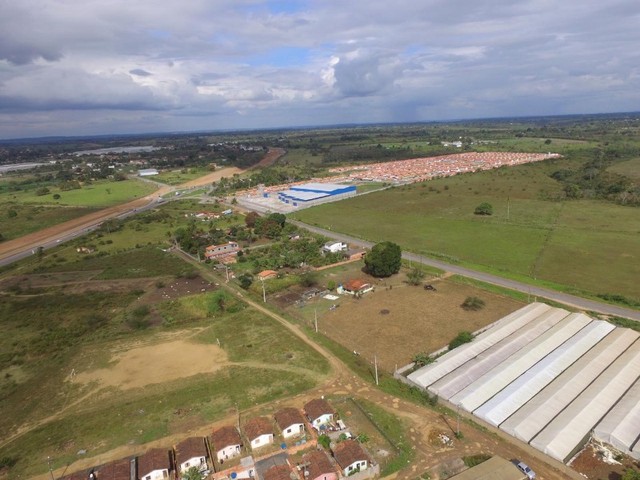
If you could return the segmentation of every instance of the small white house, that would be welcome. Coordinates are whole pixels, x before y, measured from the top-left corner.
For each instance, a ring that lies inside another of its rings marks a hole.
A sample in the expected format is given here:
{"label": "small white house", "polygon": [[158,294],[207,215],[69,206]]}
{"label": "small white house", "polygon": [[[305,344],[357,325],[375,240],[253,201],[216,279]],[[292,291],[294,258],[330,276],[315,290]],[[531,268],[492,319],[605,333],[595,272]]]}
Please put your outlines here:
{"label": "small white house", "polygon": [[212,439],[216,452],[216,456],[219,462],[222,463],[226,460],[238,456],[241,452],[242,442],[239,434],[235,427],[229,426],[224,426],[219,429],[214,431],[212,435]]}
{"label": "small white house", "polygon": [[327,253],[336,253],[340,252],[345,251],[348,249],[348,245],[346,243],[338,241],[331,241],[326,243],[325,244],[322,250]]}
{"label": "small white house", "polygon": [[313,427],[317,429],[322,425],[330,424],[334,421],[335,410],[323,399],[314,399],[304,405],[304,410]]}
{"label": "small white house", "polygon": [[305,433],[304,419],[300,411],[294,408],[285,408],[276,412],[274,416],[277,424],[281,431],[282,435],[285,439],[299,436]]}
{"label": "small white house", "polygon": [[342,472],[345,477],[357,472],[365,470],[368,468],[369,460],[367,455],[357,441],[353,440],[345,440],[345,441],[338,443],[333,450],[334,457]]}
{"label": "small white house", "polygon": [[179,472],[186,473],[190,468],[195,467],[201,472],[207,470],[208,470],[207,458],[208,456],[206,447],[204,442],[204,438],[200,437],[190,437],[175,445],[175,451],[176,465]]}
{"label": "small white house", "polygon": [[162,480],[168,478],[171,467],[170,459],[168,450],[160,449],[152,449],[139,457],[138,458],[138,474],[140,480]]}
{"label": "small white house", "polygon": [[263,417],[257,417],[251,419],[246,422],[243,429],[246,437],[249,441],[252,449],[259,448],[266,445],[272,444],[274,439],[273,427],[270,421]]}

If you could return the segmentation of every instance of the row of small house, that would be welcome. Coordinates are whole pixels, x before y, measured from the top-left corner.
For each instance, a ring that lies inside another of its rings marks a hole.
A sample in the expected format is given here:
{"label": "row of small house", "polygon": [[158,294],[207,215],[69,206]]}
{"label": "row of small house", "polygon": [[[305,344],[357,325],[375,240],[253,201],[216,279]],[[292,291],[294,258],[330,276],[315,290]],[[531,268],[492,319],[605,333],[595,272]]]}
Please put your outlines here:
{"label": "row of small house", "polygon": [[[189,470],[194,467],[205,476],[213,471],[220,472],[226,467],[225,462],[241,455],[244,444],[239,431],[233,426],[224,426],[213,431],[210,437],[190,437],[178,443],[170,450],[158,448],[152,449],[136,458],[124,459],[97,467],[88,472],[81,472],[64,477],[64,480],[156,480],[180,478]],[[299,471],[300,480],[335,480],[339,477],[333,463],[337,463],[342,476],[348,476],[355,472],[367,469],[371,462],[368,455],[356,440],[346,440],[339,443],[332,449],[333,461],[322,451],[314,451],[303,456],[304,471],[291,468],[287,465],[277,465],[266,471],[259,480],[292,480],[294,471]],[[335,423],[335,411],[325,399],[315,399],[304,405],[304,416],[297,408],[283,408],[273,415],[279,433],[284,440],[294,439],[305,434],[307,421],[316,431],[332,430]],[[274,443],[274,428],[272,420],[265,417],[254,417],[245,422],[242,430],[253,451]],[[258,476],[252,462],[247,468],[237,468],[242,472],[234,472],[231,478],[254,478]],[[285,478],[284,467],[288,468]]]}

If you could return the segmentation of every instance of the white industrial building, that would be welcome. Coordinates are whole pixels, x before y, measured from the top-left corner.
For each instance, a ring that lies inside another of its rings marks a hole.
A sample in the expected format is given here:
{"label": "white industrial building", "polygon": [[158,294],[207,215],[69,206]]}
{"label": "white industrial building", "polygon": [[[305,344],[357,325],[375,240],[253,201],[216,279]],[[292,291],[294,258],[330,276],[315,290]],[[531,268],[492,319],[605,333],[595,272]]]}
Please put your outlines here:
{"label": "white industrial building", "polygon": [[640,370],[640,334],[628,329],[617,328],[609,323],[539,303],[533,303],[499,320],[470,342],[446,353],[435,362],[417,370],[407,377],[410,382],[439,396],[527,443],[556,459],[567,462],[585,443],[591,435],[640,460]]}

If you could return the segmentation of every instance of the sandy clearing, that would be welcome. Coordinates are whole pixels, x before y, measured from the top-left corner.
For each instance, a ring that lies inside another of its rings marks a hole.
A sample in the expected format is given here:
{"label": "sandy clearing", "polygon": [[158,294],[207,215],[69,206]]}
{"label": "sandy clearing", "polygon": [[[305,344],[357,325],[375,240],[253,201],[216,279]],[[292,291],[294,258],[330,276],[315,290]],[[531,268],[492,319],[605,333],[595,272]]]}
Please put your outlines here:
{"label": "sandy clearing", "polygon": [[199,374],[214,372],[228,364],[227,355],[219,346],[194,343],[184,340],[175,340],[170,342],[141,346],[113,355],[111,360],[115,364],[109,368],[98,369],[79,373],[73,377],[73,382],[85,384],[96,382],[102,387],[116,387],[123,390],[137,388],[152,384],[162,383]]}
{"label": "sandy clearing", "polygon": [[231,177],[235,174],[240,174],[245,171],[235,167],[228,167],[222,169],[179,185],[177,188],[183,188],[203,186],[211,184],[211,183],[219,180],[224,177]]}

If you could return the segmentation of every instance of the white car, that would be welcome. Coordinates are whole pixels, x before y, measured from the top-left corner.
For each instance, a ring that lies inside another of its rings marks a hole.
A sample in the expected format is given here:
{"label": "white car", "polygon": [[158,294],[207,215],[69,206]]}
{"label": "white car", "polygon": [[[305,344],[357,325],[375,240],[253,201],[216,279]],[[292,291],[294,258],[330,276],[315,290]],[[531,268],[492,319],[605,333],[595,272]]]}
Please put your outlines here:
{"label": "white car", "polygon": [[535,473],[528,465],[523,462],[519,462],[516,466],[521,471],[531,480],[535,479],[536,478],[536,474]]}

